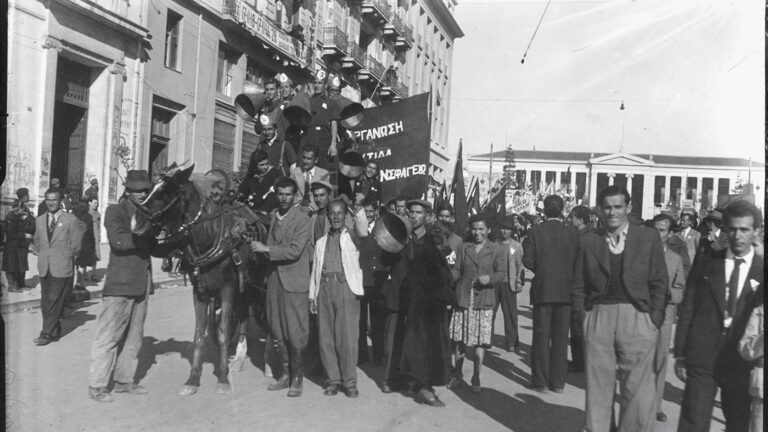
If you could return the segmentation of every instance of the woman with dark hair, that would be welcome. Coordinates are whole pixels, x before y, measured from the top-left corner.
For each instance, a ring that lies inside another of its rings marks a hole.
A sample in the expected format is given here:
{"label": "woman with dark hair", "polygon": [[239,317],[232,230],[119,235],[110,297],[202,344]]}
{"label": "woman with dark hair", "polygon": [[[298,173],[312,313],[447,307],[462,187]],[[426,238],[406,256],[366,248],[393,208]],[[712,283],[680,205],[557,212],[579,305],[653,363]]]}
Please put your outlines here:
{"label": "woman with dark hair", "polygon": [[[92,218],[93,222],[92,227],[93,225],[94,243],[96,260],[100,262],[101,256],[100,251],[101,229],[101,215],[98,210],[99,200],[97,196],[89,195],[85,195],[84,200],[88,206],[88,211]],[[90,276],[84,279],[89,280],[96,281],[96,275],[92,272]],[[93,271],[95,271],[95,267],[94,265]]]}
{"label": "woman with dark hair", "polygon": [[73,213],[80,221],[84,223],[86,228],[81,243],[81,249],[75,260],[77,271],[75,286],[86,280],[85,275],[88,267],[95,267],[97,261],[94,232],[93,219],[90,213],[88,204],[84,201],[80,201],[75,206]]}
{"label": "woman with dark hair", "polygon": [[239,196],[238,200],[245,203],[254,210],[260,210],[268,213],[277,208],[278,205],[276,195],[272,188],[275,181],[280,175],[279,171],[270,165],[268,153],[262,150],[256,150],[251,155],[246,175],[238,189]]}
{"label": "woman with dark hair", "polygon": [[448,383],[448,388],[456,388],[463,378],[462,369],[465,351],[470,347],[474,347],[474,371],[471,382],[473,394],[481,392],[480,373],[486,348],[491,346],[493,312],[496,307],[496,285],[504,281],[507,270],[508,252],[504,246],[488,240],[489,225],[482,215],[473,215],[469,221],[471,242],[464,242],[460,267],[460,277],[457,284],[456,293],[458,306],[452,314],[449,331],[451,340],[455,341],[455,374]]}

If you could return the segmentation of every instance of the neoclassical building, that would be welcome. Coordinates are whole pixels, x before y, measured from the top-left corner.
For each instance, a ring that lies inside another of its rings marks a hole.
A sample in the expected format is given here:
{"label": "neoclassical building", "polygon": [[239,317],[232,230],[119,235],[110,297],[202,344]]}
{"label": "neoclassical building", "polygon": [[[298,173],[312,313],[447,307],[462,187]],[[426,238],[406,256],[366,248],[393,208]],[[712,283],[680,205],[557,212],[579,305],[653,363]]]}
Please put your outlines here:
{"label": "neoclassical building", "polygon": [[[604,153],[537,151],[515,151],[515,178],[518,185],[530,185],[534,192],[565,192],[573,195],[577,203],[594,206],[597,192],[608,185],[622,185],[631,192],[633,212],[644,219],[650,218],[664,209],[691,207],[701,212],[709,210],[736,194],[752,194],[756,205],[762,209],[764,204],[765,165],[760,162],[737,158],[708,157],[704,156],[640,155],[621,153]],[[504,150],[499,152],[469,155],[466,165],[467,174],[481,180],[481,194],[502,177],[506,154]]]}

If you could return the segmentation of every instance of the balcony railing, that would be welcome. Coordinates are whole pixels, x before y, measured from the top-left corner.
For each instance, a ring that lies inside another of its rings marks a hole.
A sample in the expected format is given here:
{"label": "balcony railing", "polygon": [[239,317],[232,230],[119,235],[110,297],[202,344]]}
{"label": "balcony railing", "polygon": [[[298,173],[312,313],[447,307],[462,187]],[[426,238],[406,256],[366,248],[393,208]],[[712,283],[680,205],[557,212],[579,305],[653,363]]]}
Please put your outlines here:
{"label": "balcony railing", "polygon": [[405,26],[405,24],[400,16],[394,15],[391,19],[389,24],[385,25],[384,30],[384,35],[396,38],[402,37]]}
{"label": "balcony railing", "polygon": [[347,56],[343,60],[342,67],[346,68],[355,69],[360,69],[365,66],[366,55],[364,50],[358,45],[354,41],[349,41],[348,44]]}
{"label": "balcony railing", "polygon": [[223,0],[222,5],[222,14],[225,16],[229,16],[233,18],[237,16],[237,0]]}
{"label": "balcony railing", "polygon": [[389,4],[382,0],[363,0],[362,5],[362,14],[369,17],[376,22],[381,24],[385,24],[389,22],[389,17],[391,16]]}
{"label": "balcony railing", "polygon": [[327,27],[323,29],[323,55],[331,55],[335,54],[346,55],[348,51],[348,37],[346,33],[340,29],[335,27]]}
{"label": "balcony railing", "polygon": [[376,59],[372,55],[368,55],[365,63],[365,67],[368,71],[372,73],[377,80],[381,80],[383,76],[384,72],[384,68],[382,64]]}
{"label": "balcony railing", "polygon": [[396,42],[396,47],[407,50],[413,47],[413,31],[410,25],[404,24],[402,28],[401,36],[397,37]]}

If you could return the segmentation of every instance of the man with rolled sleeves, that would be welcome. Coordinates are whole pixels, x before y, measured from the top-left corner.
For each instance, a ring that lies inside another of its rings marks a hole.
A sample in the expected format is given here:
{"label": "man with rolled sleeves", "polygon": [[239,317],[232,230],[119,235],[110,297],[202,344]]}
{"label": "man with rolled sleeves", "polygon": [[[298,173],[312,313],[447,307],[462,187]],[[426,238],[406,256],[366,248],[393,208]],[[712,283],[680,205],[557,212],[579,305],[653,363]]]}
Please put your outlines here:
{"label": "man with rolled sleeves", "polygon": [[35,344],[43,346],[58,338],[61,334],[61,325],[60,321],[67,298],[73,289],[74,261],[81,248],[81,242],[87,227],[78,218],[64,210],[61,204],[63,196],[60,189],[48,189],[45,194],[45,203],[48,211],[37,218],[33,243],[33,251],[38,257],[38,272],[41,284],[41,310],[43,318],[43,325],[39,337],[34,340]]}
{"label": "man with rolled sleeves", "polygon": [[266,245],[258,241],[252,241],[251,246],[252,251],[267,254],[270,264],[267,286],[266,315],[272,336],[278,341],[280,355],[284,373],[276,382],[268,386],[268,390],[283,390],[290,386],[288,397],[298,397],[302,395],[304,370],[304,354],[309,338],[309,305],[308,298],[310,269],[309,264],[310,217],[300,206],[294,206],[294,196],[298,188],[294,180],[288,177],[277,178],[274,186],[280,207],[271,214],[271,222]]}
{"label": "man with rolled sleeves", "polygon": [[153,237],[141,237],[132,233],[132,220],[135,216],[138,206],[148,195],[151,185],[149,174],[143,170],[132,170],[127,173],[125,184],[125,197],[116,204],[109,205],[105,213],[104,222],[110,247],[110,256],[103,291],[102,310],[97,319],[95,337],[92,346],[89,379],[89,396],[97,402],[112,402],[112,395],[106,391],[113,370],[115,384],[114,389],[115,393],[146,394],[146,389],[133,381],[138,363],[138,354],[142,345],[144,324],[147,311],[149,291],[152,282],[151,273],[151,253],[156,244]]}
{"label": "man with rolled sleeves", "polygon": [[345,226],[348,205],[340,198],[330,202],[327,207],[327,213],[330,226],[328,233],[321,237],[316,244],[309,289],[310,309],[318,318],[320,354],[329,382],[324,393],[327,397],[336,395],[341,387],[347,397],[358,398],[357,379],[358,338],[360,314],[360,298],[363,294],[363,277],[359,262],[358,235]]}
{"label": "man with rolled sleeves", "polygon": [[653,430],[655,413],[654,404],[655,387],[654,361],[659,329],[663,323],[667,296],[669,291],[667,270],[659,234],[652,229],[628,223],[628,215],[631,210],[629,192],[620,186],[609,186],[598,192],[597,201],[604,223],[599,232],[583,234],[579,239],[574,270],[573,304],[574,312],[584,314],[584,335],[586,366],[586,430],[592,432],[607,432],[612,429],[612,411],[617,378],[619,382],[621,408],[618,421],[619,431],[649,432]]}

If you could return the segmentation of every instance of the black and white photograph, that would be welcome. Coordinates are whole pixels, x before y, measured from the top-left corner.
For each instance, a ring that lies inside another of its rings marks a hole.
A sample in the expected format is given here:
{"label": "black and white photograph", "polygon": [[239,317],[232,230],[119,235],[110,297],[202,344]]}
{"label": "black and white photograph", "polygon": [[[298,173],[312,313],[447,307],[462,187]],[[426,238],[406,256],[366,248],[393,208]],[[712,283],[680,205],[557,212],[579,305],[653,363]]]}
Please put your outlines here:
{"label": "black and white photograph", "polygon": [[4,339],[4,413],[1,430],[17,432],[250,431],[352,432],[493,431],[534,432],[763,432],[764,364],[764,228],[766,185],[766,2],[724,0],[8,0],[6,17],[5,141],[0,153],[0,331]]}

